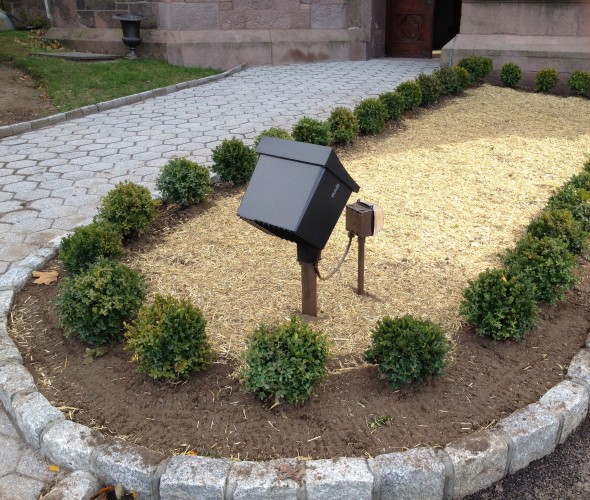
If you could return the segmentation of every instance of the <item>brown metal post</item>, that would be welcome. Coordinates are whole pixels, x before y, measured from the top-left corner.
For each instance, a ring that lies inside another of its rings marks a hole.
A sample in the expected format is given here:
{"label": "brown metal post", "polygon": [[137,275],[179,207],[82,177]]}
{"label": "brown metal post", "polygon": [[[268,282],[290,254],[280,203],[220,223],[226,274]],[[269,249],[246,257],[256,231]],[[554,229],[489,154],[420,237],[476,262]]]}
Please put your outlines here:
{"label": "brown metal post", "polygon": [[317,316],[317,277],[314,265],[303,262],[299,262],[301,267],[302,295],[302,312],[304,315]]}
{"label": "brown metal post", "polygon": [[365,237],[359,236],[358,239],[358,282],[357,295],[364,295],[365,261]]}

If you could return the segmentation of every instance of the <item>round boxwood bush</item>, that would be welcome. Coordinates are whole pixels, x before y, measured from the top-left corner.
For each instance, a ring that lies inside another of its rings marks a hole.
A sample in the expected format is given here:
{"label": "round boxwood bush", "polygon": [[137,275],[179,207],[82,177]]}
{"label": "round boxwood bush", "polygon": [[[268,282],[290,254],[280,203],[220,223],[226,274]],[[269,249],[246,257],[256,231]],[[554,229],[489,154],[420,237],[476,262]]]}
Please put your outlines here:
{"label": "round boxwood bush", "polygon": [[501,75],[500,73],[501,80],[504,86],[513,88],[517,86],[520,81],[522,77],[522,71],[519,65],[510,62],[503,65],[501,69]]}
{"label": "round boxwood bush", "polygon": [[428,377],[437,375],[441,373],[446,364],[446,357],[451,347],[443,329],[431,322],[416,319],[408,315],[400,318],[383,317],[372,331],[372,342],[370,347],[365,353],[365,358],[367,362],[379,365],[379,371],[388,381],[392,388],[397,389],[403,384],[419,381],[423,381]]}
{"label": "round boxwood bush", "polygon": [[553,193],[549,199],[547,205],[547,209],[552,210],[566,209],[570,211],[574,219],[582,224],[584,231],[590,229],[590,190],[581,187],[577,187],[575,183],[568,182]]}
{"label": "round boxwood bush", "polygon": [[588,97],[590,93],[590,72],[586,71],[574,71],[570,76],[568,80],[568,87],[574,94]]}
{"label": "round boxwood bush", "polygon": [[488,74],[493,70],[493,63],[492,59],[484,56],[473,55],[462,58],[457,65],[467,70],[470,76],[470,83],[472,84],[483,81]]}
{"label": "round boxwood bush", "polygon": [[465,68],[458,66],[454,66],[450,68],[457,74],[457,80],[460,87],[460,91],[467,89],[471,84],[471,78],[469,72]]}
{"label": "round boxwood bush", "polygon": [[277,138],[287,140],[293,140],[293,137],[288,131],[278,127],[273,127],[264,130],[255,140],[254,145],[255,149],[258,145],[262,137],[267,136],[265,137]]}
{"label": "round boxwood bush", "polygon": [[184,206],[200,203],[212,192],[209,168],[185,158],[179,158],[171,160],[165,165],[156,181],[156,186],[166,201],[177,203]]}
{"label": "round boxwood bush", "polygon": [[387,109],[382,101],[376,98],[368,98],[361,101],[355,108],[354,113],[358,121],[360,133],[368,135],[375,135],[381,132],[385,127],[388,114]]}
{"label": "round boxwood bush", "polygon": [[353,142],[358,137],[359,131],[359,126],[358,121],[354,113],[349,109],[342,107],[337,107],[332,112],[328,120],[329,133],[333,144],[347,144]]}
{"label": "round boxwood bush", "polygon": [[583,223],[574,219],[573,214],[568,209],[558,209],[554,210],[543,210],[540,215],[533,219],[527,228],[527,233],[536,238],[540,239],[546,236],[561,239],[567,244],[569,251],[575,254],[580,254],[586,247],[586,242],[588,234],[583,227]]}
{"label": "round boxwood bush", "polygon": [[428,75],[421,73],[416,79],[416,81],[420,87],[422,91],[422,97],[421,106],[428,106],[433,104],[437,102],[440,97],[442,93],[442,87],[438,79],[433,75]]}
{"label": "round boxwood bush", "polygon": [[254,149],[247,146],[240,140],[235,137],[231,139],[226,139],[212,151],[213,169],[223,182],[231,182],[236,185],[240,185],[249,181],[255,169],[258,157]]}
{"label": "round boxwood bush", "polygon": [[326,122],[309,117],[303,117],[297,122],[293,128],[293,138],[297,141],[326,146],[330,144],[330,136],[328,124]]}
{"label": "round boxwood bush", "polygon": [[405,109],[405,103],[404,98],[402,94],[398,92],[385,92],[380,95],[379,98],[384,104],[387,110],[387,115],[388,119],[393,120],[397,120],[403,113]]}
{"label": "round boxwood bush", "polygon": [[444,95],[451,95],[458,94],[462,90],[462,86],[457,72],[451,67],[446,66],[439,69],[435,70],[433,74],[439,82],[441,86],[441,93]]}
{"label": "round boxwood bush", "polygon": [[145,296],[146,289],[143,278],[140,274],[126,266],[106,259],[100,259],[85,272],[64,279],[60,287],[59,303],[60,319],[66,335],[77,334],[82,341],[95,345],[112,344],[123,339],[123,323],[131,320],[139,309]]}
{"label": "round boxwood bush", "polygon": [[138,236],[147,230],[156,217],[158,202],[154,201],[151,196],[150,191],[146,188],[129,181],[119,184],[107,194],[102,203],[95,220],[99,222],[103,221],[111,224],[120,232],[124,239]]}
{"label": "round boxwood bush", "polygon": [[187,376],[190,372],[203,370],[210,362],[212,358],[210,346],[205,332],[206,322],[201,311],[185,299],[179,299],[169,296],[156,295],[153,304],[143,306],[139,311],[135,322],[126,326],[125,336],[127,340],[126,349],[132,352],[132,360],[137,363],[138,370],[154,378],[174,380]]}
{"label": "round boxwood bush", "polygon": [[463,299],[460,309],[462,315],[469,321],[477,326],[477,336],[489,336],[495,340],[523,340],[526,334],[534,326],[538,312],[536,301],[536,291],[534,285],[518,276],[508,275],[505,269],[489,269],[479,275],[477,279],[469,283],[463,294]]}
{"label": "round boxwood bush", "polygon": [[536,75],[536,90],[542,92],[549,92],[554,89],[557,85],[559,81],[559,75],[556,69],[547,67],[540,70]]}
{"label": "round boxwood bush", "polygon": [[417,82],[413,81],[408,81],[400,84],[396,87],[395,91],[399,93],[403,96],[404,102],[404,111],[408,111],[413,109],[420,105],[422,101],[422,90],[420,86]]}
{"label": "round boxwood bush", "polygon": [[529,281],[533,284],[536,290],[536,300],[552,304],[562,299],[564,292],[574,286],[577,281],[573,271],[575,263],[575,257],[568,249],[566,243],[559,239],[550,237],[538,239],[526,234],[517,244],[515,248],[504,255],[503,262],[509,273]]}
{"label": "round boxwood bush", "polygon": [[329,342],[325,336],[294,316],[289,322],[275,325],[260,325],[246,338],[245,365],[241,372],[245,382],[246,390],[254,393],[262,400],[270,400],[276,402],[285,401],[289,403],[303,402],[309,398],[313,389],[327,373],[326,367],[329,355]]}
{"label": "round boxwood bush", "polygon": [[94,222],[94,223],[76,228],[72,234],[63,239],[59,253],[65,269],[69,272],[75,274],[84,271],[101,258],[106,258],[115,260],[124,255],[124,250],[122,244],[122,237],[119,231],[115,227],[108,223],[102,222]]}

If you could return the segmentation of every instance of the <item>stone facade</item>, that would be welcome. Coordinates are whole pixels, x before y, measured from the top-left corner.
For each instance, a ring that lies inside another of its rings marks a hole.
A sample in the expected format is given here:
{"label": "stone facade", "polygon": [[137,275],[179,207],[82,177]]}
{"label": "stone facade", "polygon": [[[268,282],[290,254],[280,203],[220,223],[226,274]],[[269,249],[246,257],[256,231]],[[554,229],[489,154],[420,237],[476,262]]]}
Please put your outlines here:
{"label": "stone facade", "polygon": [[[384,20],[385,0],[171,0],[149,1],[85,0],[48,0],[51,29],[47,36],[59,40],[65,45],[78,50],[119,54],[126,54],[126,49],[121,42],[120,24],[112,18],[115,14],[131,13],[146,16],[141,25],[142,43],[138,50],[140,56],[162,58],[172,63],[190,66],[211,66],[225,69],[244,63],[252,65],[333,60],[362,60],[383,55]],[[26,5],[38,0],[20,0],[19,5]]]}
{"label": "stone facade", "polygon": [[548,66],[557,69],[560,74],[561,87],[563,91],[570,73],[577,70],[590,70],[590,2],[582,0],[463,0],[460,33],[443,48],[441,56],[441,64],[455,63],[463,56],[473,54],[484,55],[493,58],[496,78],[502,65],[507,62],[513,62],[520,65],[523,71],[523,85],[534,86],[534,75],[540,69]]}

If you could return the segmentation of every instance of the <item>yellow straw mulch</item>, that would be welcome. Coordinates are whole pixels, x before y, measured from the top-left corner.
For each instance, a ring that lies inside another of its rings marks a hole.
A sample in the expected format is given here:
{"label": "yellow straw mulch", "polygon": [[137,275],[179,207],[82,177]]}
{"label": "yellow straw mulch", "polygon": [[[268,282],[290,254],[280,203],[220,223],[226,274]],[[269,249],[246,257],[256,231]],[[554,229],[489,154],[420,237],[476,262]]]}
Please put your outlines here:
{"label": "yellow straw mulch", "polygon": [[[488,267],[498,266],[498,254],[512,245],[531,218],[544,206],[552,191],[581,169],[590,151],[590,100],[520,92],[484,85],[435,109],[423,111],[415,118],[405,119],[400,128],[375,138],[365,138],[338,153],[344,165],[361,187],[358,197],[383,206],[386,226],[380,234],[367,240],[366,271],[366,296],[356,296],[356,244],[338,274],[318,286],[319,317],[313,323],[334,341],[333,353],[340,356],[342,367],[355,366],[369,343],[371,330],[380,317],[411,314],[442,324],[451,336],[461,324],[458,309],[466,283]],[[235,216],[243,193],[217,202],[214,207],[171,232],[164,244],[132,258],[132,265],[146,274],[152,292],[188,297],[203,310],[208,322],[208,335],[221,358],[236,358],[242,349],[244,336],[260,323],[286,320],[300,311],[300,268],[296,261],[296,245],[265,234]],[[335,265],[346,247],[347,237],[342,216],[323,254],[320,269],[326,275]]]}

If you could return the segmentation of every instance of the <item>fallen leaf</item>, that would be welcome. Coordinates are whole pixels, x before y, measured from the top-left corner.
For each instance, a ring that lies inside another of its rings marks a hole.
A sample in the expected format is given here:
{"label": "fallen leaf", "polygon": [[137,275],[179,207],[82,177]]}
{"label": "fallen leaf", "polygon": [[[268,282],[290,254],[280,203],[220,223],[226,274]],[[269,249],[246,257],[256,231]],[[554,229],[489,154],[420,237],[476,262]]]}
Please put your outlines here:
{"label": "fallen leaf", "polygon": [[57,281],[59,274],[57,271],[33,271],[32,276],[36,278],[33,282],[35,284],[43,284],[47,285]]}
{"label": "fallen leaf", "polygon": [[90,364],[96,358],[104,355],[111,349],[107,346],[102,346],[97,348],[91,349],[93,348],[86,348],[84,356],[85,359],[83,363],[86,364]]}
{"label": "fallen leaf", "polygon": [[58,472],[60,471],[60,467],[56,465],[49,465],[48,468],[49,471],[52,472]]}

